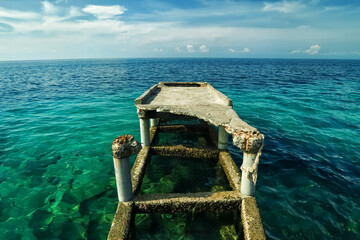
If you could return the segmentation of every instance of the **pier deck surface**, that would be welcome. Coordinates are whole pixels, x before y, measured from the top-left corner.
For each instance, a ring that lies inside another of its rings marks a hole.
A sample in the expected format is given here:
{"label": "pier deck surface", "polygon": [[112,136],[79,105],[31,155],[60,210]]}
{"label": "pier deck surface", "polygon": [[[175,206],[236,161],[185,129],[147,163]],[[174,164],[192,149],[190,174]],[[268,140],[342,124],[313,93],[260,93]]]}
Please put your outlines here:
{"label": "pier deck surface", "polygon": [[207,83],[177,83],[161,82],[151,88],[134,101],[139,112],[139,116],[143,113],[145,118],[147,113],[151,112],[152,114],[167,113],[198,118],[203,120],[214,126],[222,126],[230,134],[235,138],[234,145],[238,147],[242,150],[245,149],[245,138],[252,138],[252,142],[251,147],[257,150],[263,141],[263,135],[259,133],[257,129],[251,126],[242,120],[233,109],[231,100],[230,99]]}

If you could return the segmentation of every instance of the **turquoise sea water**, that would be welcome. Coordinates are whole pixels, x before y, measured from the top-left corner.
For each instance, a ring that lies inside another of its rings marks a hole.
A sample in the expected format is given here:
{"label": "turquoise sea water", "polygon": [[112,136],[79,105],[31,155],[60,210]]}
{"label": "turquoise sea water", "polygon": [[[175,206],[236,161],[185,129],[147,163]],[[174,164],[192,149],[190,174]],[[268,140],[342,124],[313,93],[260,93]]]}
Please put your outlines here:
{"label": "turquoise sea water", "polygon": [[[231,98],[240,117],[265,135],[265,145],[259,168],[256,197],[268,239],[356,239],[360,233],[360,111],[360,61],[344,60],[213,59],[127,59],[121,60],[83,60],[0,62],[0,239],[105,239],[111,224],[117,201],[111,151],[111,141],[121,134],[131,134],[140,139],[136,109],[133,101],[152,85],[162,81],[207,81]],[[241,155],[233,146],[229,145],[233,157],[240,165]]]}

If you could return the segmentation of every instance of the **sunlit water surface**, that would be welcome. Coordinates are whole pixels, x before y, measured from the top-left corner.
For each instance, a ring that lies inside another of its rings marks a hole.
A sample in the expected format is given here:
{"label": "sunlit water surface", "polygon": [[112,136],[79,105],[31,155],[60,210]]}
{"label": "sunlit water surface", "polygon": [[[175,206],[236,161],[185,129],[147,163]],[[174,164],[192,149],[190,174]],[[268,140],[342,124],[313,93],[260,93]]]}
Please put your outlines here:
{"label": "sunlit water surface", "polygon": [[[131,59],[125,60],[75,60],[51,61],[0,62],[0,239],[105,239],[109,230],[117,202],[111,152],[111,141],[121,134],[132,134],[139,140],[139,127],[134,100],[152,85],[162,81],[207,81],[231,98],[235,109],[243,120],[256,127],[265,135],[265,145],[259,168],[256,196],[267,237],[271,239],[354,239],[360,236],[360,128],[360,61],[327,60],[193,59]],[[183,229],[189,228],[181,215],[153,215],[160,235],[162,240],[183,233]],[[241,156],[238,150],[229,144],[230,151],[239,165]],[[196,218],[197,226],[213,218],[200,216]],[[170,221],[179,221],[177,229],[166,229]],[[170,180],[164,187],[173,184]],[[140,214],[137,221],[142,221]]]}

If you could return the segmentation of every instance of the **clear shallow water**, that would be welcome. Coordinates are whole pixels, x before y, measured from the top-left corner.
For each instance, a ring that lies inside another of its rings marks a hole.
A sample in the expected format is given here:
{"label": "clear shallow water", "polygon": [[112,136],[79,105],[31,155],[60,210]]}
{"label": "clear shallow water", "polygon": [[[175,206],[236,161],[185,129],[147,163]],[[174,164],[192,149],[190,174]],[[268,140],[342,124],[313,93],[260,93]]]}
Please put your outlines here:
{"label": "clear shallow water", "polygon": [[[360,233],[360,155],[357,151],[360,147],[360,61],[324,60],[172,59],[134,59],[130,60],[89,60],[0,62],[0,239],[43,239],[47,238],[72,239],[105,239],[116,207],[116,196],[111,153],[111,141],[121,134],[132,134],[139,140],[139,126],[133,100],[152,85],[162,81],[207,81],[231,98],[240,117],[260,130],[266,137],[259,172],[256,195],[267,236],[271,239],[355,239]],[[234,159],[239,161],[242,157],[234,147],[229,146]]]}
{"label": "clear shallow water", "polygon": [[175,157],[168,157],[152,156],[151,160],[146,169],[141,189],[140,194],[149,193],[185,193],[208,192],[231,191],[231,188],[224,172],[220,165],[215,159],[199,159]]}

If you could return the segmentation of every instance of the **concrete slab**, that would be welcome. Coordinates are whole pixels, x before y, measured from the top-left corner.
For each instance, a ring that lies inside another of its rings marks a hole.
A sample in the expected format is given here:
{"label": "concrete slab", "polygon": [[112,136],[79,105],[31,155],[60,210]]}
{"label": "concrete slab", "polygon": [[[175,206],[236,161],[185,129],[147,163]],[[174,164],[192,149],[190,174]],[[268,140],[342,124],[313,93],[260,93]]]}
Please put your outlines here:
{"label": "concrete slab", "polygon": [[228,133],[233,135],[234,143],[241,150],[245,150],[251,152],[257,152],[263,143],[264,136],[258,132],[256,128],[252,127],[242,120],[232,108],[232,101],[223,94],[215,89],[209,84],[205,82],[186,82],[182,83],[166,82],[161,82],[155,85],[134,101],[138,111],[139,117],[147,117],[147,112],[158,113],[168,113],[185,116],[195,117],[203,120],[215,126],[223,126]]}

